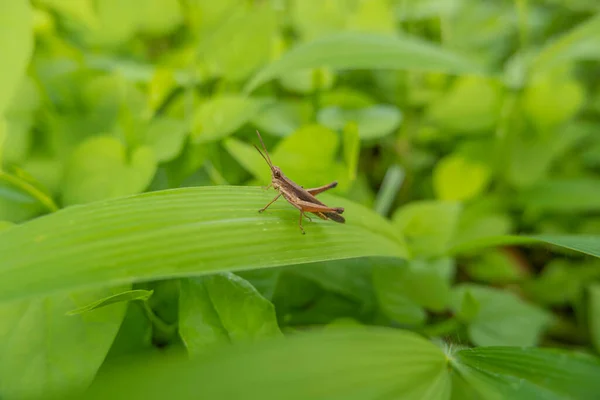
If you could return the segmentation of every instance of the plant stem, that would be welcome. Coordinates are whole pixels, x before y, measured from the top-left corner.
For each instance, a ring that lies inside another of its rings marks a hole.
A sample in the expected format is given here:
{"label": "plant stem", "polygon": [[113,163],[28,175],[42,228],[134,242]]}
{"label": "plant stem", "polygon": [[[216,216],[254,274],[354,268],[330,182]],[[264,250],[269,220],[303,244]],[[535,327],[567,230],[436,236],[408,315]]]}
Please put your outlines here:
{"label": "plant stem", "polygon": [[58,211],[59,208],[50,196],[47,195],[37,188],[24,180],[2,171],[0,171],[0,180],[3,180],[26,193],[35,199],[47,208],[51,212]]}

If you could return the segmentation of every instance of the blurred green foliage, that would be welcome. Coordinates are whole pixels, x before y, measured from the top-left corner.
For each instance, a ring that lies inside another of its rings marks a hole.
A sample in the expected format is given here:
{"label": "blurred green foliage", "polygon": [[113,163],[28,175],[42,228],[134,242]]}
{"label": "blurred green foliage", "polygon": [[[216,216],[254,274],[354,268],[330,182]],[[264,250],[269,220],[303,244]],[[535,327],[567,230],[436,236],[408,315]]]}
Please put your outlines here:
{"label": "blurred green foliage", "polygon": [[[204,379],[181,373],[181,396],[196,383],[210,396],[233,396],[255,378],[261,382],[245,398],[284,398],[360,398],[594,398],[599,359],[580,354],[600,351],[600,261],[600,223],[600,6],[596,0],[76,0],[4,0],[0,16],[0,202],[0,287],[5,288],[0,306],[0,399],[51,397],[84,390],[96,377],[134,354],[157,357],[156,348],[183,350],[204,362],[193,367]],[[306,221],[308,239],[298,234],[296,211],[284,203],[259,218],[255,212],[268,196],[240,186],[265,186],[271,181],[265,162],[253,147],[259,129],[274,163],[301,186],[315,187],[339,181],[326,203],[347,205],[347,225]],[[387,327],[390,332],[306,336],[286,347],[281,339],[315,327],[336,332],[358,325]],[[520,248],[512,234],[572,235],[544,241],[564,246],[553,254],[544,248]],[[160,398],[171,392],[169,380],[158,380],[145,391]],[[213,186],[214,190],[168,194],[167,189]],[[257,347],[236,355],[229,348],[255,342]],[[138,200],[109,201],[144,192],[154,193]],[[110,395],[134,396],[118,384]],[[129,373],[160,373],[131,366]],[[561,347],[557,352],[534,347]]]}

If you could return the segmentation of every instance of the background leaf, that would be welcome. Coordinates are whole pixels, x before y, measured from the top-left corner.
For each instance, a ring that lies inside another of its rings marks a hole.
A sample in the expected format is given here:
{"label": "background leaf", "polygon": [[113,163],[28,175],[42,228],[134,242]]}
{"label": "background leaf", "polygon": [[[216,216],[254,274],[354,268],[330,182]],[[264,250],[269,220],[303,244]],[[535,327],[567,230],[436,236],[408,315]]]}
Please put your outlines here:
{"label": "background leaf", "polygon": [[127,290],[125,286],[112,288],[56,295],[29,300],[4,303],[0,304],[0,315],[3,322],[0,332],[0,392],[7,398],[23,398],[60,397],[67,393],[84,391],[92,381],[115,337],[125,313],[126,303],[117,303],[110,306],[74,316],[65,315],[72,309],[86,305],[99,298]]}
{"label": "background leaf", "polygon": [[[231,398],[241,396],[248,399],[279,399],[283,397],[291,399],[371,399],[401,395],[416,399],[426,393],[433,399],[449,398],[449,378],[445,369],[446,359],[439,348],[418,336],[408,332],[376,329],[372,330],[340,328],[328,331],[297,335],[284,340],[271,340],[249,347],[243,347],[208,355],[205,359],[192,364],[176,359],[165,364],[165,360],[155,360],[140,373],[130,367],[129,372],[116,370],[103,381],[98,382],[86,396],[90,399],[112,397],[118,399],[132,395],[153,396],[169,393],[180,399],[203,397],[216,398]],[[339,371],[324,381],[323,376],[331,371]],[[364,365],[370,365],[366,371]],[[430,387],[432,381],[437,383]]]}
{"label": "background leaf", "polygon": [[466,380],[477,390],[482,398],[496,398],[500,393],[503,397],[508,396],[512,399],[545,398],[592,398],[599,388],[598,382],[593,379],[600,370],[600,362],[597,358],[579,353],[550,349],[495,347],[468,349],[457,352],[452,364],[461,378]]}
{"label": "background leaf", "polygon": [[410,69],[432,71],[442,71],[454,73],[468,73],[481,72],[482,68],[476,64],[453,53],[438,47],[428,42],[406,36],[398,38],[371,34],[355,33],[341,33],[321,38],[296,47],[276,61],[270,64],[255,75],[245,86],[245,92],[251,92],[260,85],[290,70],[321,67],[328,67],[336,69]]}
{"label": "background leaf", "polygon": [[470,320],[468,330],[470,339],[478,346],[531,346],[536,345],[543,330],[551,321],[550,315],[542,309],[523,301],[513,294],[507,292],[472,284],[462,284],[454,287],[454,309],[456,313],[464,307],[465,292],[470,293],[479,306],[478,314]]}
{"label": "background leaf", "polygon": [[3,89],[0,95],[0,118],[3,115],[11,99],[22,80],[28,62],[33,50],[33,33],[32,29],[33,21],[33,17],[30,4],[25,0],[16,0],[3,5],[3,11],[0,17],[0,51],[3,55],[3,61],[0,70],[0,85]]}
{"label": "background leaf", "polygon": [[252,341],[263,338],[281,335],[275,316],[273,304],[259,294],[255,288],[247,281],[231,273],[223,273],[195,279],[183,280],[179,307],[179,332],[190,354],[196,354],[206,351],[207,346],[223,343],[240,343]]}

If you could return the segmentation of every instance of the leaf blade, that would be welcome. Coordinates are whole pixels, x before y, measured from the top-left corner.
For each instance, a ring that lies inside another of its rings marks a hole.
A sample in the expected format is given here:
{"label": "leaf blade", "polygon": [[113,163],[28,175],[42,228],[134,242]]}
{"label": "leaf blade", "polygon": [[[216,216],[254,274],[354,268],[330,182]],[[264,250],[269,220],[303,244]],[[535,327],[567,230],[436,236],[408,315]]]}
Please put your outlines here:
{"label": "leaf blade", "polygon": [[372,211],[343,199],[322,195],[325,202],[346,207],[347,224],[335,224],[330,221],[316,221],[304,224],[306,235],[302,235],[297,225],[298,211],[281,200],[262,215],[256,211],[273,198],[272,194],[257,187],[238,187],[216,186],[161,191],[67,208],[0,233],[0,251],[3,255],[0,265],[0,300],[33,296],[77,288],[126,283],[170,277],[196,276],[217,272],[298,264],[329,260],[371,256],[404,257],[405,251],[401,238],[389,223]]}
{"label": "leaf blade", "polygon": [[244,89],[246,93],[251,92],[260,85],[278,76],[284,72],[300,69],[326,67],[341,69],[407,69],[449,72],[453,73],[482,72],[483,68],[472,62],[457,55],[442,49],[433,44],[415,38],[405,37],[401,38],[361,33],[341,33],[328,36],[299,46],[293,49],[277,61],[267,66],[256,74],[246,85]]}

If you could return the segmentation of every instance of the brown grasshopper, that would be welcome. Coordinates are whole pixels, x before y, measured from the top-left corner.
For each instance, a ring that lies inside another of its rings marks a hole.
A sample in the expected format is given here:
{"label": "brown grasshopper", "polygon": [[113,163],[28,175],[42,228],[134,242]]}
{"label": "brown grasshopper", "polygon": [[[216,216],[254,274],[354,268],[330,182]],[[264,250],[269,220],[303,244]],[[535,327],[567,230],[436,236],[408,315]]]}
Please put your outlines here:
{"label": "brown grasshopper", "polygon": [[256,132],[264,150],[264,154],[255,144],[254,146],[265,160],[271,169],[272,177],[271,183],[266,188],[274,187],[279,193],[275,198],[258,212],[262,213],[281,196],[300,211],[299,224],[302,234],[306,234],[302,225],[302,219],[304,215],[311,221],[313,220],[305,213],[310,212],[325,220],[330,219],[339,223],[344,223],[345,219],[340,214],[344,213],[344,208],[338,207],[328,207],[317,199],[316,195],[337,186],[337,182],[333,182],[327,185],[321,187],[310,189],[305,189],[301,186],[295,183],[283,174],[280,168],[272,164],[266,147],[258,131]]}

